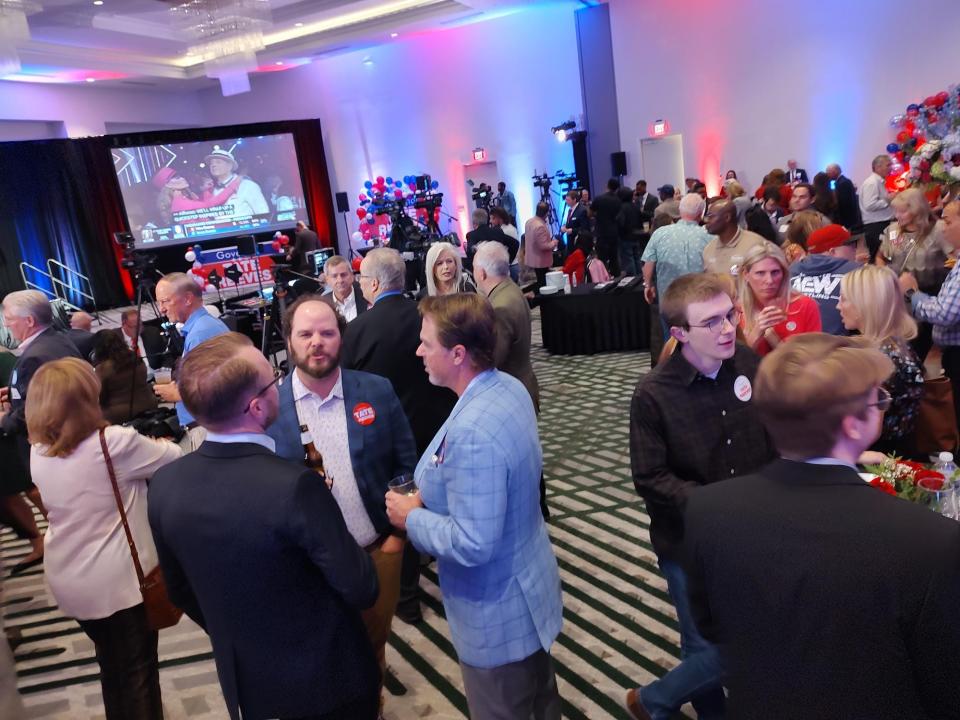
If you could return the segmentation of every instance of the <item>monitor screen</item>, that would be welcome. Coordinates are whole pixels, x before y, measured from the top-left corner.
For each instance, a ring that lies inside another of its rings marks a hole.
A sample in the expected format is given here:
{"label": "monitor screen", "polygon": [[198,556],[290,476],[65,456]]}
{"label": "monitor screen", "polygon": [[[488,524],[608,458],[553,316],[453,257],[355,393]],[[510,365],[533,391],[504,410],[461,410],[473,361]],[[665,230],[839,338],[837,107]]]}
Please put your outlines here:
{"label": "monitor screen", "polygon": [[138,249],[148,250],[155,247],[195,242],[207,239],[273,231],[293,227],[297,220],[306,220],[307,216],[293,136],[289,133],[198,142],[187,142],[113,149],[114,161],[129,225]]}

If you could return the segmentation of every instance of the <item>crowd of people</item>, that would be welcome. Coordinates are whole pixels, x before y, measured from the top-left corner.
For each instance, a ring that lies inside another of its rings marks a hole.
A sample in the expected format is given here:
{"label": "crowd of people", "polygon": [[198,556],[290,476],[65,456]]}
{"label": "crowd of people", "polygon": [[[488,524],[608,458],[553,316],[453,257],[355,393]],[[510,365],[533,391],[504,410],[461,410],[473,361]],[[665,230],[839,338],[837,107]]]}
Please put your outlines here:
{"label": "crowd of people", "polygon": [[[208,633],[230,717],[374,720],[384,713],[385,648],[394,620],[421,623],[420,564],[436,559],[443,604],[471,716],[479,720],[559,719],[561,701],[550,652],[563,624],[563,594],[547,524],[549,517],[539,435],[540,388],[531,362],[531,299],[517,283],[523,262],[542,286],[546,271],[561,264],[576,283],[638,273],[666,346],[654,369],[638,380],[628,418],[631,474],[650,519],[649,536],[678,619],[682,660],[656,681],[628,690],[624,704],[633,718],[667,720],[690,702],[700,718],[960,718],[960,632],[952,617],[960,602],[960,523],[873,489],[857,475],[857,465],[877,453],[914,454],[927,355],[934,345],[960,399],[960,276],[951,261],[960,244],[960,200],[932,207],[919,191],[886,194],[881,157],[859,193],[834,164],[808,182],[795,161],[770,173],[751,200],[732,173],[716,199],[693,177],[682,195],[672,187],[623,189],[615,179],[592,201],[572,190],[559,239],[551,236],[542,205],[519,233],[502,186],[499,206],[475,214],[464,258],[451,243],[436,243],[427,252],[423,290],[406,294],[407,267],[397,250],[377,247],[364,255],[357,277],[345,257],[333,256],[323,266],[327,291],[299,296],[284,312],[285,369],[274,367],[253,343],[206,310],[200,288],[182,272],[165,275],[155,290],[160,312],[182,328],[183,346],[172,381],[147,383],[155,370],[135,311],[124,313],[122,328],[91,334],[88,318],[78,312],[69,330],[57,330],[45,295],[26,289],[3,298],[3,323],[19,343],[18,356],[4,358],[2,519],[31,544],[15,573],[41,563],[60,611],[76,620],[96,647],[106,718],[163,718],[156,638],[130,551],[135,546],[144,574],[161,569],[169,599]],[[121,424],[159,402],[175,404],[181,440],[151,439]],[[27,500],[47,515],[48,529],[42,538]]]}

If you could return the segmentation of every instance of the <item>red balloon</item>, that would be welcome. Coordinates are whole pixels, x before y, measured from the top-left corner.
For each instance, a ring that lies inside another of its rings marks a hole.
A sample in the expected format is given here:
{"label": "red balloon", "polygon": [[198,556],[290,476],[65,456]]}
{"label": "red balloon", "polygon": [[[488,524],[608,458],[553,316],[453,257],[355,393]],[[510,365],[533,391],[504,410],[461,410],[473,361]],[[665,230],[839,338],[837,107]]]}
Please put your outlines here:
{"label": "red balloon", "polygon": [[926,139],[922,136],[917,136],[916,139],[916,144],[915,149],[918,149],[926,143]]}
{"label": "red balloon", "polygon": [[914,122],[909,120],[904,123],[903,127],[907,132],[912,134],[916,127]]}
{"label": "red balloon", "polygon": [[929,96],[923,101],[923,105],[930,107],[936,104],[936,97],[934,96]]}
{"label": "red balloon", "polygon": [[938,122],[939,118],[938,113],[934,111],[927,111],[927,118],[928,122],[932,124]]}
{"label": "red balloon", "polygon": [[361,207],[356,209],[356,213],[358,217],[358,218],[362,220],[367,215],[367,211],[366,209]]}
{"label": "red balloon", "polygon": [[410,190],[415,192],[416,190],[416,183],[410,183],[409,186]]}
{"label": "red balloon", "polygon": [[949,93],[945,91],[942,91],[935,96],[936,103],[937,107],[941,107],[948,102],[949,98]]}
{"label": "red balloon", "polygon": [[396,198],[402,198],[403,196],[403,191],[399,189],[395,190],[394,194]]}
{"label": "red balloon", "polygon": [[360,202],[364,202],[367,198],[368,197],[364,194],[362,192],[359,196],[359,200]]}
{"label": "red balloon", "polygon": [[378,176],[376,179],[376,185],[380,186],[384,184],[385,180],[383,176]]}
{"label": "red balloon", "polygon": [[272,247],[274,251],[275,252],[279,252],[281,248],[281,244],[278,240],[274,240],[272,243]]}
{"label": "red balloon", "polygon": [[905,130],[903,130],[897,134],[896,138],[898,142],[903,143],[910,139],[911,133]]}

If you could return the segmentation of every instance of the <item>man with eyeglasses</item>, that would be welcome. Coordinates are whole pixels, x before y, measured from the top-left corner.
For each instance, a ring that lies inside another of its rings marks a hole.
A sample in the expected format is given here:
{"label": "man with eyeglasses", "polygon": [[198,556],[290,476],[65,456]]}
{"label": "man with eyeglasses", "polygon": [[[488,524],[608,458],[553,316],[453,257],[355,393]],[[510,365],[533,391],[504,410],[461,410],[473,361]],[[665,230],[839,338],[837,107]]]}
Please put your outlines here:
{"label": "man with eyeglasses", "polygon": [[754,384],[754,405],[781,457],[752,475],[692,492],[685,514],[684,556],[688,562],[690,602],[701,633],[719,646],[728,696],[729,718],[867,718],[883,720],[910,718],[957,718],[960,714],[960,626],[955,620],[960,601],[960,524],[923,506],[903,501],[865,483],[857,473],[856,460],[879,436],[890,397],[882,388],[895,369],[887,355],[858,339],[811,333],[793,337],[764,358]]}
{"label": "man with eyeglasses", "polygon": [[307,294],[288,306],[283,323],[289,361],[294,368],[279,392],[279,415],[267,432],[275,442],[278,456],[304,464],[310,442],[321,457],[328,483],[354,541],[369,554],[375,566],[381,589],[376,604],[363,613],[363,620],[382,671],[385,671],[385,647],[400,594],[402,560],[405,544],[404,535],[393,529],[386,515],[385,497],[390,479],[413,472],[418,458],[413,435],[399,400],[388,379],[369,373],[341,368],[341,343],[348,323],[320,296]]}
{"label": "man with eyeglasses", "polygon": [[668,720],[686,703],[691,701],[700,718],[723,718],[724,698],[720,660],[716,647],[705,640],[697,630],[687,597],[686,577],[679,552],[684,533],[683,511],[688,500],[704,486],[756,471],[774,458],[774,450],[752,403],[752,383],[760,360],[751,350],[735,341],[741,313],[731,298],[729,281],[717,273],[686,274],[673,281],[660,299],[660,310],[672,336],[680,347],[639,382],[632,399],[630,423],[630,449],[632,472],[636,489],[645,502],[650,519],[650,538],[679,620],[681,663],[660,679],[628,692],[626,705],[634,718]]}
{"label": "man with eyeglasses", "polygon": [[183,361],[178,384],[183,403],[209,433],[199,449],[162,468],[150,482],[148,514],[170,599],[209,634],[223,694],[231,718],[307,718],[374,720],[378,717],[379,670],[358,611],[374,605],[380,588],[372,559],[354,540],[333,495],[313,470],[281,458],[266,430],[279,415],[278,373],[245,335],[227,332],[198,345]]}

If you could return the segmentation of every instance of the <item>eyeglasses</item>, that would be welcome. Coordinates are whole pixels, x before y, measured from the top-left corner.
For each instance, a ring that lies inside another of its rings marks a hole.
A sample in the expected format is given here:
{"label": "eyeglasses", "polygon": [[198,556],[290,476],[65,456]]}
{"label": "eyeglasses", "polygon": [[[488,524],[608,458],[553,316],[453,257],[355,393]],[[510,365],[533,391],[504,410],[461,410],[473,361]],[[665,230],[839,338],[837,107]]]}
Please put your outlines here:
{"label": "eyeglasses", "polygon": [[868,403],[867,407],[875,406],[882,412],[886,412],[890,407],[892,403],[892,397],[888,390],[883,387],[878,387],[877,396],[877,401],[872,403]]}
{"label": "eyeglasses", "polygon": [[281,385],[284,377],[283,371],[278,368],[273,369],[274,379],[260,390],[252,397],[250,399],[244,411],[245,414],[249,412],[250,406],[250,402],[259,397],[269,390],[274,384]]}
{"label": "eyeglasses", "polygon": [[729,322],[732,327],[736,328],[740,323],[743,314],[741,310],[737,308],[733,308],[730,312],[725,315],[711,318],[702,324],[687,324],[688,329],[696,327],[707,328],[711,333],[718,334],[722,330],[724,321]]}

